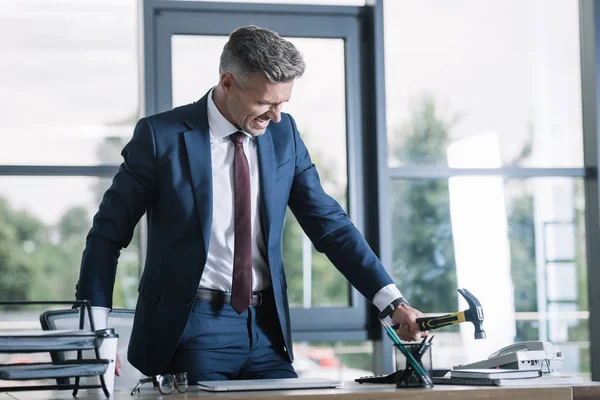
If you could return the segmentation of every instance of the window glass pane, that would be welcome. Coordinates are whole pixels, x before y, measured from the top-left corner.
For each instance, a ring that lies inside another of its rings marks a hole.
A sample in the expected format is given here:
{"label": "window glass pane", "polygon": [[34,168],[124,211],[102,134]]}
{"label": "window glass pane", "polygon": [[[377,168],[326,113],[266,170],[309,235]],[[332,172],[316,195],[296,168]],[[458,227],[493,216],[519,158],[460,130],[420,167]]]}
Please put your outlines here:
{"label": "window glass pane", "polygon": [[0,10],[0,52],[3,56],[0,65],[0,117],[2,123],[0,130],[0,164],[77,165],[91,165],[105,162],[98,150],[100,145],[106,138],[129,138],[139,114],[139,81],[137,47],[137,0],[95,0],[91,1],[67,0],[60,1],[48,0],[31,1],[15,0],[3,0]]}
{"label": "window glass pane", "polygon": [[[581,87],[578,2],[574,0],[550,2],[539,0],[497,0],[493,1],[461,0],[448,2],[414,0],[392,1],[384,1],[387,119],[390,166],[425,164],[448,165],[448,146],[458,142],[463,143],[460,167],[495,167],[513,165],[532,167],[578,167],[583,165]],[[498,154],[484,165],[473,165],[482,147]]]}
{"label": "window glass pane", "polygon": [[[284,112],[289,112],[295,119],[304,141],[310,152],[313,161],[317,166],[324,189],[345,208],[347,204],[347,176],[345,94],[344,43],[342,39],[289,38],[304,55],[307,66],[305,74],[295,82],[292,98],[284,107]],[[288,211],[283,238],[283,253],[288,285],[289,300],[291,307],[349,306],[349,286],[346,280],[331,264],[325,256],[315,251],[292,214]],[[172,40],[172,59],[173,105],[177,106],[198,100],[219,81],[218,69],[219,57],[227,38],[223,36],[209,36],[173,35]],[[314,87],[321,87],[320,96],[314,96]]]}
{"label": "window glass pane", "polygon": [[[373,345],[371,341],[363,342],[300,342],[294,343],[294,360],[293,365],[300,378],[318,378],[337,379],[345,381],[351,381],[360,377],[373,375],[372,369],[373,363]],[[391,345],[389,350],[392,351]]]}
{"label": "window glass pane", "polygon": [[[202,0],[200,1],[222,2],[245,3],[263,3],[272,4],[270,3],[279,4],[303,4],[326,5],[324,6],[331,5],[335,6],[344,5],[364,6],[367,0]],[[196,0],[190,0],[193,1],[198,1]]]}
{"label": "window glass pane", "polygon": [[[392,183],[391,198],[393,214],[393,275],[403,293],[415,307],[427,313],[453,312],[466,309],[468,304],[456,293],[456,288],[466,288],[478,298],[485,314],[484,327],[487,333],[487,340],[473,340],[473,325],[467,323],[436,330],[435,366],[449,366],[485,359],[494,351],[514,341],[533,340],[547,340],[560,346],[565,354],[565,370],[589,374],[589,350],[583,183],[582,179],[560,178],[503,179],[498,177],[454,177],[447,180],[399,180]],[[548,258],[547,248],[552,248],[561,258]],[[548,235],[548,226],[561,225],[554,235]]]}
{"label": "window glass pane", "polygon": [[[32,306],[24,306],[20,307],[14,306],[0,306],[0,334],[10,334],[14,332],[33,331],[41,331],[41,325],[39,321],[40,311],[40,305],[36,309]],[[34,353],[6,353],[0,352],[0,364],[17,363],[32,363],[51,362],[50,352]],[[2,388],[14,386],[30,386],[42,384],[56,384],[56,380],[15,381],[3,380],[1,386]],[[0,263],[3,261],[3,251],[2,230],[0,226]],[[2,211],[0,206],[0,223],[2,223]],[[0,282],[0,290],[2,290],[4,285]],[[0,295],[0,300],[6,300],[1,294]],[[0,264],[0,272],[4,272],[1,264]]]}
{"label": "window glass pane", "polygon": [[[70,300],[75,298],[75,285],[79,275],[80,265],[87,234],[104,192],[111,183],[110,179],[79,177],[1,177],[0,182],[0,276],[0,300]],[[135,308],[140,265],[139,254],[139,238],[136,232],[130,245],[121,253],[114,293],[114,308]]]}

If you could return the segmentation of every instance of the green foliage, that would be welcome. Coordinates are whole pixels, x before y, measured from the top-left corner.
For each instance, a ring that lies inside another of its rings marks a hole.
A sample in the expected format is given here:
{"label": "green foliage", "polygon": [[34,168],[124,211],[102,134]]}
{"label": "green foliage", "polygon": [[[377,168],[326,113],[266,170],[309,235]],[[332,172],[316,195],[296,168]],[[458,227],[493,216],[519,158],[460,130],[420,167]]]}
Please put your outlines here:
{"label": "green foliage", "polygon": [[[456,286],[456,271],[447,179],[424,180],[398,181],[392,183],[391,198],[393,224],[393,273],[403,292],[414,306],[426,312],[437,312],[452,311],[457,303]],[[449,132],[457,118],[448,121],[441,118],[432,97],[424,96],[407,123],[395,130],[390,145],[390,155],[403,165],[427,164],[434,165],[446,165],[446,150],[449,144]],[[524,195],[515,199],[509,206],[508,219],[512,276],[515,287],[515,301],[516,311],[537,311],[536,291],[535,234],[533,219],[533,200],[531,196]],[[518,325],[518,335],[524,338],[538,338],[536,324],[527,323]],[[525,158],[530,152],[523,150],[520,155]]]}
{"label": "green foliage", "polygon": [[[349,285],[347,281],[331,263],[326,256],[318,252],[312,247],[311,255],[312,291],[311,304],[316,307],[331,306],[347,306],[349,302]],[[302,307],[303,301],[303,275],[302,271],[303,255],[302,247],[303,231],[290,210],[287,210],[283,236],[283,259],[288,285],[288,298],[291,307]],[[346,181],[335,175],[339,169],[335,168],[324,154],[317,149],[311,151],[312,160],[318,168],[321,180],[328,193],[338,201],[343,207],[346,203],[347,191]],[[307,135],[306,141],[311,135]]]}
{"label": "green foliage", "polygon": [[[576,243],[577,247],[576,252],[577,277],[578,283],[578,310],[589,310],[588,299],[587,295],[588,291],[587,262],[586,258],[587,254],[586,247],[585,212],[584,205],[576,203],[575,214],[575,225]],[[574,190],[574,199],[581,199],[585,198],[584,189],[584,182],[581,178],[575,181]]]}
{"label": "green foliage", "polygon": [[[586,254],[587,256],[586,245],[585,218],[585,212],[583,204],[576,204],[575,214],[576,244],[576,264],[577,268],[578,296],[577,302],[578,310],[589,310],[588,297],[588,280]],[[579,320],[576,325],[569,328],[569,340],[574,341],[590,341],[589,320]],[[580,351],[580,372],[591,373],[590,356],[590,348],[582,348]],[[576,180],[574,188],[574,198],[579,199],[584,198],[584,180]]]}
{"label": "green foliage", "polygon": [[535,241],[535,229],[533,219],[533,197],[528,195],[517,198],[512,202],[508,210],[508,217],[509,240],[511,260],[511,271],[512,279],[515,284],[515,311],[519,312],[536,311],[538,310],[536,291],[537,289]]}
{"label": "green foliage", "polygon": [[[0,300],[8,300],[25,299],[29,290],[32,273],[32,268],[27,262],[24,246],[26,240],[33,236],[34,232],[28,231],[32,224],[31,217],[22,212],[19,213],[12,211],[5,199],[0,198],[0,275],[3,277],[0,280]],[[18,222],[25,221],[22,225]]]}
{"label": "green foliage", "polygon": [[90,228],[88,212],[84,207],[76,206],[66,211],[59,221],[57,228],[61,238],[61,241],[66,244],[75,245],[81,242],[81,238],[85,237]]}
{"label": "green foliage", "polygon": [[[449,207],[448,182],[444,180],[393,181],[391,192],[391,198],[393,241],[393,258],[392,273],[403,293],[415,307],[425,312],[441,312],[454,310],[457,304],[456,283],[456,273]],[[445,163],[445,153],[448,143],[448,133],[453,123],[444,120],[439,116],[432,98],[424,97],[408,122],[394,131],[390,145],[390,154],[403,164],[418,164],[422,163],[435,164]]]}
{"label": "green foliage", "polygon": [[[537,296],[537,280],[535,242],[536,238],[533,217],[533,198],[530,194],[515,198],[508,208],[507,214],[511,264],[511,274],[514,286],[514,292],[515,312],[538,311]],[[517,340],[537,340],[539,336],[539,323],[535,321],[518,321],[516,325],[516,332]],[[523,194],[527,189],[523,188]]]}
{"label": "green foliage", "polygon": [[[75,204],[66,210],[55,225],[49,225],[27,211],[14,210],[5,198],[0,198],[0,273],[2,277],[0,281],[0,300],[74,300],[75,285],[78,278],[81,259],[87,233],[91,226],[91,219],[87,209],[83,206]],[[136,234],[128,249],[122,252],[117,275],[114,294],[114,306],[119,307],[133,307],[137,296],[136,289],[140,270],[138,253],[140,237]],[[114,153],[119,154],[123,143],[120,138],[109,138],[98,149],[99,156],[107,158],[106,163],[115,162],[109,155]],[[98,179],[91,187],[99,204],[108,183],[106,179]]]}
{"label": "green foliage", "polygon": [[417,104],[417,108],[413,110],[413,114],[408,123],[395,130],[393,138],[401,139],[390,144],[391,146],[390,151],[398,160],[404,164],[417,164],[446,165],[446,152],[449,142],[448,132],[458,119],[456,118],[450,121],[443,120],[438,114],[435,103],[432,97],[424,96]]}
{"label": "green foliage", "polygon": [[373,353],[350,353],[348,354],[344,353],[338,355],[338,359],[339,358],[342,365],[349,368],[355,368],[368,371],[373,369]]}
{"label": "green foliage", "polygon": [[[313,307],[338,306],[347,306],[349,299],[349,286],[347,281],[324,255],[312,248],[311,261],[312,282],[311,303]],[[290,210],[287,211],[283,237],[283,259],[288,285],[288,299],[291,307],[303,307],[303,278],[302,269],[303,257],[302,249],[303,231]]]}
{"label": "green foliage", "polygon": [[0,281],[0,298],[7,300],[67,300],[73,297],[75,284],[82,247],[81,242],[73,238],[77,233],[77,227],[82,227],[77,218],[88,219],[83,208],[74,208],[67,211],[56,227],[47,226],[36,217],[24,211],[17,211],[11,208],[5,199],[0,199],[0,272],[4,278]]}
{"label": "green foliage", "polygon": [[303,286],[302,263],[302,229],[289,209],[287,210],[283,234],[283,262],[285,269],[288,288],[288,299],[291,307],[302,307],[303,301]]}

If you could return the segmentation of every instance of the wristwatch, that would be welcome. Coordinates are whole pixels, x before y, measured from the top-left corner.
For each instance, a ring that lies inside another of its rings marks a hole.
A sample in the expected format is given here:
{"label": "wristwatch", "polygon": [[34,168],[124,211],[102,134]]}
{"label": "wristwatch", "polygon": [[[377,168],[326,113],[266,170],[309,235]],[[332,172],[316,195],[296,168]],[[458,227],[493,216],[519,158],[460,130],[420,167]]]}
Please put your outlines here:
{"label": "wristwatch", "polygon": [[402,297],[399,297],[394,300],[385,308],[381,311],[378,317],[381,321],[382,320],[391,315],[397,307],[403,304],[410,305],[406,299]]}

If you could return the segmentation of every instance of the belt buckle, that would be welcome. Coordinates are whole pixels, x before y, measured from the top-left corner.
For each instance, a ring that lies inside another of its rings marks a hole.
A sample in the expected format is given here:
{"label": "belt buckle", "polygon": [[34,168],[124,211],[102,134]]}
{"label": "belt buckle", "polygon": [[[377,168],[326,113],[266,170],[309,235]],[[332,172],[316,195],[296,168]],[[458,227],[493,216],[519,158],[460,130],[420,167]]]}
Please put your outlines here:
{"label": "belt buckle", "polygon": [[253,293],[257,296],[258,300],[258,303],[254,306],[260,306],[262,303],[262,293],[260,292],[255,292],[257,293]]}

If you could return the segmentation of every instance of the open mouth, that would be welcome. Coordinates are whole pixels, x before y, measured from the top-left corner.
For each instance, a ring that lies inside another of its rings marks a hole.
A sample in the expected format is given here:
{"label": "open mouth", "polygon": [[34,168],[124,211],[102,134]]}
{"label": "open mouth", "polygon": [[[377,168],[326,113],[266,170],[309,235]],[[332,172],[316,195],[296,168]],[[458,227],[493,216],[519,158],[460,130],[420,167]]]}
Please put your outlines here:
{"label": "open mouth", "polygon": [[263,119],[255,118],[255,120],[260,127],[265,128],[268,126],[270,120],[266,119]]}

